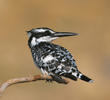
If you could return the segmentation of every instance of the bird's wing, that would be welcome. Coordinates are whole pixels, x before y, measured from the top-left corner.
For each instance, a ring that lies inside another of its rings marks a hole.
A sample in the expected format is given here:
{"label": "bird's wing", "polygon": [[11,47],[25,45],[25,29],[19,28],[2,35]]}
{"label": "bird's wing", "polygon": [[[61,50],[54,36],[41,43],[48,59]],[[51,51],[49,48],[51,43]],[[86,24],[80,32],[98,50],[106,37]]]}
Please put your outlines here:
{"label": "bird's wing", "polygon": [[48,45],[44,44],[46,45],[42,46],[41,51],[45,49],[46,50],[45,53],[42,54],[40,60],[42,69],[45,69],[48,73],[51,72],[52,74],[56,74],[60,75],[66,73],[71,73],[77,70],[77,69],[75,61],[72,56],[69,52],[68,50],[63,47],[53,44],[49,45],[51,44]]}

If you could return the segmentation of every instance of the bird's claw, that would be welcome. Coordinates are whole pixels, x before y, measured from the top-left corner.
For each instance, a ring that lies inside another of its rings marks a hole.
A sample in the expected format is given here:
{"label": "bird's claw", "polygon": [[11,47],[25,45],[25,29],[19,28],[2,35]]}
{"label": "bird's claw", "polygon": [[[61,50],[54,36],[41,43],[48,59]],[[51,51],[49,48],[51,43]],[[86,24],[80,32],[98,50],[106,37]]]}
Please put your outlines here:
{"label": "bird's claw", "polygon": [[46,79],[46,82],[52,83],[53,81],[53,79]]}

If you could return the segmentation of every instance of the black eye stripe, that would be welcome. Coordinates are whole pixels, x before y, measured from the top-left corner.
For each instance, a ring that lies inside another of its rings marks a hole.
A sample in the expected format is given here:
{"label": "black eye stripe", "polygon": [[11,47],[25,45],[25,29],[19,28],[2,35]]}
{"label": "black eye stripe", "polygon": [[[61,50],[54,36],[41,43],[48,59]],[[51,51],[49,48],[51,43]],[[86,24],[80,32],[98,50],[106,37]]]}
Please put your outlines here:
{"label": "black eye stripe", "polygon": [[44,31],[46,32],[42,32],[36,33],[32,32],[32,35],[36,37],[37,38],[45,36],[51,36],[51,33],[48,31]]}

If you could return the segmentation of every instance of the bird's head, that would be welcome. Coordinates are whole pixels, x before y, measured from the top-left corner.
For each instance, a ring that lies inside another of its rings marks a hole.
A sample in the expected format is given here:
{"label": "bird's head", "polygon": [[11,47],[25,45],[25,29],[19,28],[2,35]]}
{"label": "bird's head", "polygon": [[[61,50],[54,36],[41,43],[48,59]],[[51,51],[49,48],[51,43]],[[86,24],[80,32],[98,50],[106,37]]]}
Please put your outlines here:
{"label": "bird's head", "polygon": [[73,36],[79,35],[77,33],[65,32],[56,32],[51,29],[43,27],[44,28],[36,28],[29,31],[27,31],[29,39],[29,44],[32,46],[34,46],[42,42],[51,42],[51,41],[56,39],[60,37]]}

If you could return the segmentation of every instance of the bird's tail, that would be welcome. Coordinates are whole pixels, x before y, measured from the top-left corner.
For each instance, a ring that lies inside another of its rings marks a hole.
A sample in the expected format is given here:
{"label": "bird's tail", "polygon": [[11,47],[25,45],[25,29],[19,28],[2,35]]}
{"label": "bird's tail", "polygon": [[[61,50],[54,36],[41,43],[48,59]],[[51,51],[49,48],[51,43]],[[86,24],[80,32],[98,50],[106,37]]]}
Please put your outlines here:
{"label": "bird's tail", "polygon": [[78,78],[84,81],[91,83],[94,81],[88,77],[84,75],[80,72],[73,72],[72,74],[68,74],[64,75],[64,76],[76,81],[77,81],[77,77]]}
{"label": "bird's tail", "polygon": [[94,81],[92,79],[86,76],[80,72],[79,73],[78,78],[82,80],[87,82],[92,83]]}

